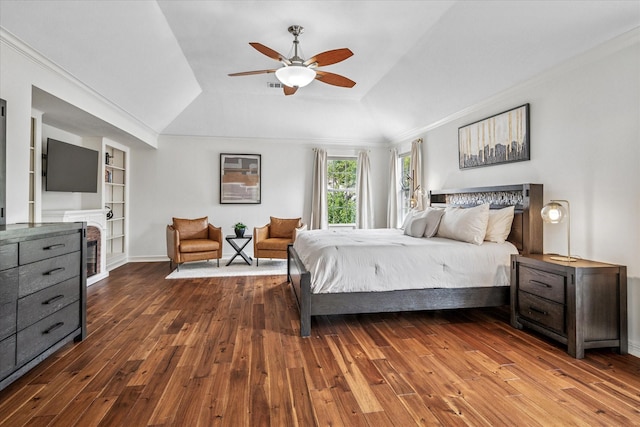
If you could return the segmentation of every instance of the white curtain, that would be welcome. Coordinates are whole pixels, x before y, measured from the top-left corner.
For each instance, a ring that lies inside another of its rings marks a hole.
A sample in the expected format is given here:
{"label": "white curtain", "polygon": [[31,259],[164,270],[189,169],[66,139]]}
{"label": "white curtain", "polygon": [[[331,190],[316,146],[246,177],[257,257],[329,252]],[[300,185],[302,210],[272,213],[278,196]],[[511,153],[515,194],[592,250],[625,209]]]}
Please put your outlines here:
{"label": "white curtain", "polygon": [[390,165],[389,182],[388,195],[387,218],[387,228],[396,228],[399,226],[398,221],[398,195],[399,191],[398,186],[399,182],[398,177],[398,156],[396,148],[390,150]]}
{"label": "white curtain", "polygon": [[357,193],[356,212],[356,228],[366,229],[373,228],[373,210],[371,184],[370,171],[370,163],[368,153],[365,151],[361,151],[358,155],[357,165],[356,188]]}
{"label": "white curtain", "polygon": [[413,187],[410,191],[414,192],[420,185],[420,191],[412,193],[412,197],[415,197],[416,201],[416,209],[420,210],[424,209],[424,199],[422,196],[425,190],[422,185],[422,177],[423,173],[422,168],[422,139],[417,139],[412,142],[411,147],[410,169],[413,180]]}
{"label": "white curtain", "polygon": [[314,149],[314,162],[313,167],[312,190],[311,220],[309,225],[309,229],[328,229],[327,192],[327,155],[325,149]]}

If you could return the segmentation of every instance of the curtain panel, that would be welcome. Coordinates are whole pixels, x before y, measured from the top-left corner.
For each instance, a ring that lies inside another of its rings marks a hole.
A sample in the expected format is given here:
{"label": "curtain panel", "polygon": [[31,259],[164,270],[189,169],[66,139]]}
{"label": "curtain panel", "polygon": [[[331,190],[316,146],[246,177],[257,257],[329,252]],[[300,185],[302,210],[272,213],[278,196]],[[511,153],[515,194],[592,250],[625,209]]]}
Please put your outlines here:
{"label": "curtain panel", "polygon": [[356,209],[356,228],[364,229],[373,228],[373,209],[370,170],[370,163],[368,154],[366,151],[362,151],[358,154],[356,178],[356,192],[357,196]]}
{"label": "curtain panel", "polygon": [[314,157],[312,183],[312,196],[311,217],[309,229],[328,229],[327,187],[327,155],[325,149],[314,149]]}
{"label": "curtain panel", "polygon": [[399,191],[398,168],[398,156],[397,149],[390,149],[389,182],[388,194],[387,213],[387,228],[399,228],[398,219],[398,197]]}

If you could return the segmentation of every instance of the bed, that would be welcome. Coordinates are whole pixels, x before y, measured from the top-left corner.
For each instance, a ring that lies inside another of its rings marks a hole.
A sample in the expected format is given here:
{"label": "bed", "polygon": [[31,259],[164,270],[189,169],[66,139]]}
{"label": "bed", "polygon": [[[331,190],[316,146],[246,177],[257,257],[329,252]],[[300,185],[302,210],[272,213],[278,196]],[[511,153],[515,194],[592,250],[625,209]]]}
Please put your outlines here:
{"label": "bed", "polygon": [[[327,289],[325,285],[326,275],[312,273],[293,246],[288,247],[288,279],[298,304],[300,315],[300,333],[303,337],[311,335],[311,316],[329,315],[451,309],[500,306],[509,304],[509,286],[490,286],[485,281],[460,275],[457,284],[445,283],[436,287],[388,290],[368,289],[347,284],[346,290],[336,288],[334,280]],[[520,254],[542,253],[542,221],[539,213],[543,203],[543,186],[539,184],[518,184],[510,185],[434,191],[429,193],[429,207],[470,207],[489,203],[492,210],[514,205],[514,216],[508,240]],[[385,263],[398,258],[383,256],[377,262],[382,270]],[[355,275],[362,273],[355,269],[345,276],[345,282]],[[373,234],[380,233],[399,234],[393,231],[373,230]],[[333,234],[340,240],[348,238],[341,234]],[[309,256],[303,256],[309,264]],[[339,267],[346,269],[354,267]],[[395,283],[390,283],[390,289]]]}

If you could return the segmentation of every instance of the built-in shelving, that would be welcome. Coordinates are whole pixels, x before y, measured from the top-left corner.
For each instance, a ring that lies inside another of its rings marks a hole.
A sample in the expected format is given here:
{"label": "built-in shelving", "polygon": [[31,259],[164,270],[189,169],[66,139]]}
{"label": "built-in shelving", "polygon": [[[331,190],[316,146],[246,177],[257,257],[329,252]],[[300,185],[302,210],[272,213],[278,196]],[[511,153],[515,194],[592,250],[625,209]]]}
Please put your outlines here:
{"label": "built-in shelving", "polygon": [[128,209],[127,186],[127,160],[128,152],[124,147],[120,148],[105,143],[104,148],[104,187],[103,195],[106,208],[110,209],[111,214],[107,219],[106,242],[106,250],[107,268],[112,268],[126,262],[127,252],[127,213]]}

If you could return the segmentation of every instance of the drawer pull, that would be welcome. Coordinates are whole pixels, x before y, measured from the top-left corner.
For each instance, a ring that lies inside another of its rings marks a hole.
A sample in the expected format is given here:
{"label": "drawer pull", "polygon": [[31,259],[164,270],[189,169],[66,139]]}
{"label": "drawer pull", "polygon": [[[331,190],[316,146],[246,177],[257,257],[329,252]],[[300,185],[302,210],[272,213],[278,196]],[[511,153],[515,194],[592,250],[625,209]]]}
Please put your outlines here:
{"label": "drawer pull", "polygon": [[42,302],[42,305],[48,305],[56,301],[64,298],[64,295],[58,295]]}
{"label": "drawer pull", "polygon": [[44,273],[42,274],[44,275],[48,275],[50,276],[65,271],[65,268],[61,267],[59,268],[57,268]]}
{"label": "drawer pull", "polygon": [[65,247],[65,244],[55,244],[43,248],[43,250],[52,250]]}
{"label": "drawer pull", "polygon": [[529,310],[535,312],[539,314],[546,315],[548,315],[548,312],[543,310],[538,309],[532,306],[529,306]]}
{"label": "drawer pull", "polygon": [[543,287],[548,288],[552,288],[552,286],[546,283],[535,280],[530,280],[530,283]]}
{"label": "drawer pull", "polygon": [[57,323],[53,325],[44,331],[43,330],[43,334],[48,334],[58,329],[64,325],[64,322],[57,322]]}

